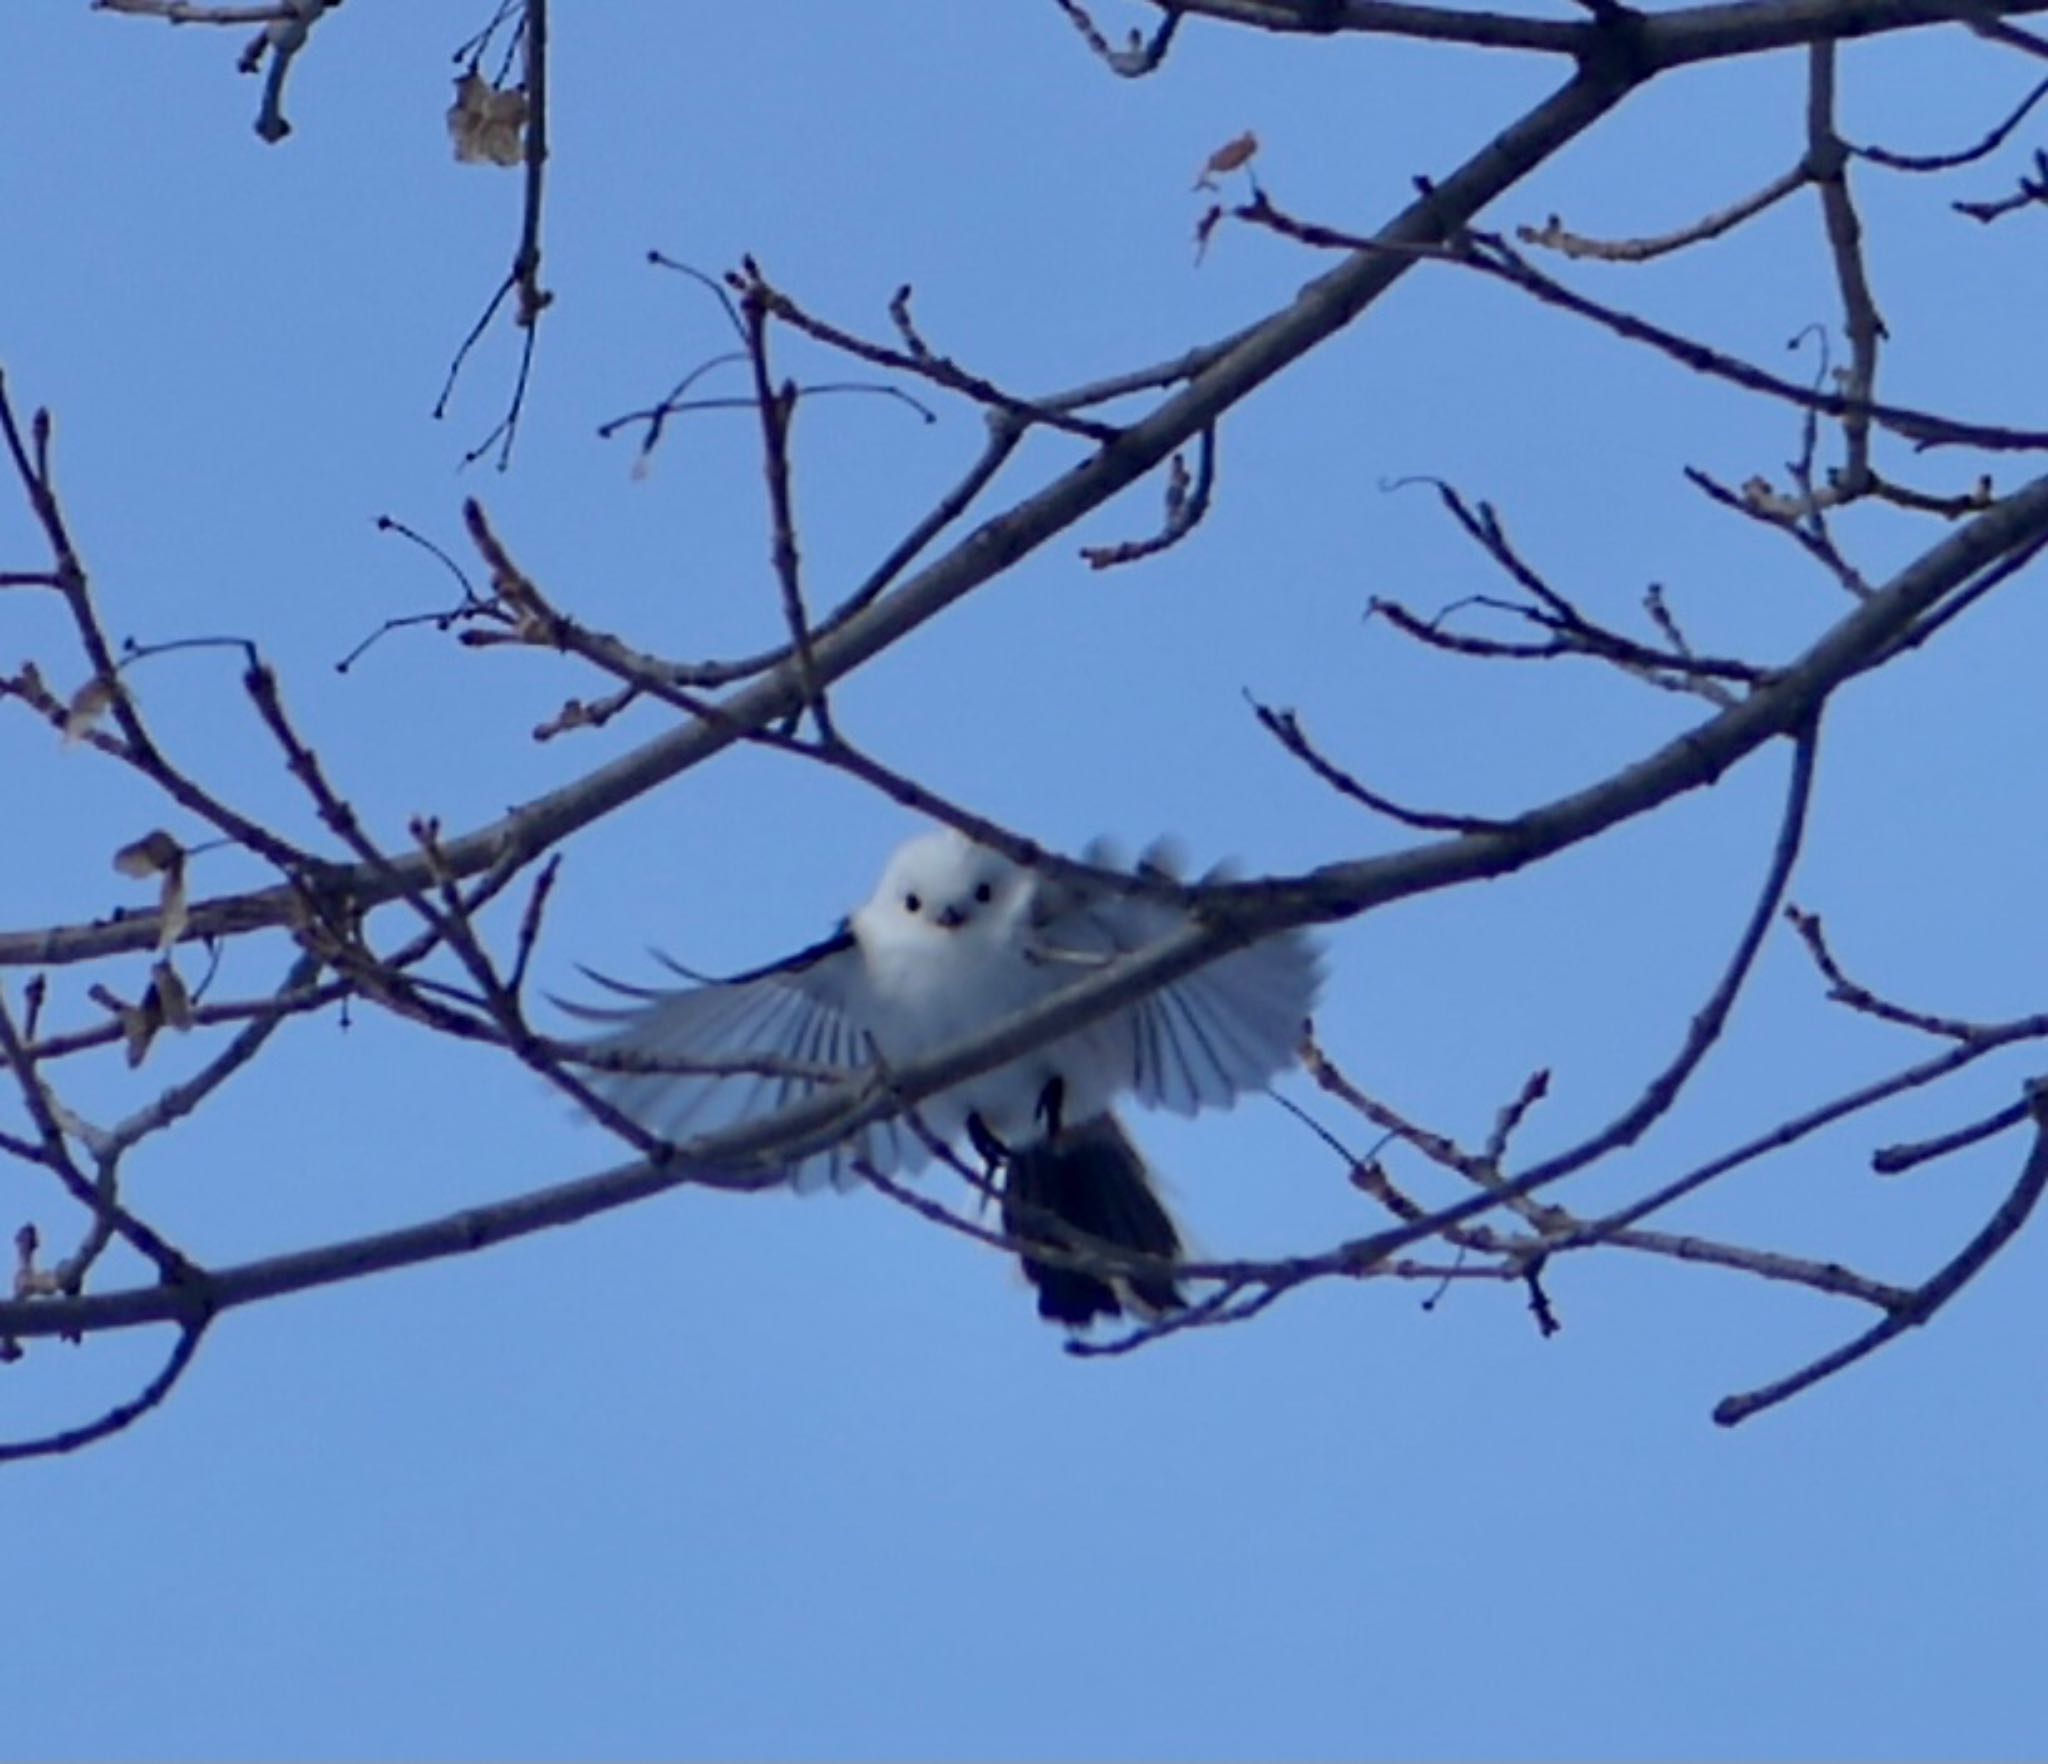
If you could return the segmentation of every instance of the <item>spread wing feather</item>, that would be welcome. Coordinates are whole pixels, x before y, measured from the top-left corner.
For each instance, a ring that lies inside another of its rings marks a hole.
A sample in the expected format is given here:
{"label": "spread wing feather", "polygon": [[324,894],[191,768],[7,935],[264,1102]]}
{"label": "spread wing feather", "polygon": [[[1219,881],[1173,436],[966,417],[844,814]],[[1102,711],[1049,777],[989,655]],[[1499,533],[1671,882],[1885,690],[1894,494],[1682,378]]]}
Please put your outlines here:
{"label": "spread wing feather", "polygon": [[[592,974],[593,979],[631,1002],[601,1005],[563,1003],[563,1008],[585,1022],[607,1026],[586,1044],[595,1053],[618,1052],[674,1064],[674,1070],[593,1073],[590,1081],[599,1094],[650,1132],[678,1143],[764,1117],[867,1065],[871,1007],[857,949],[847,928],[781,963],[730,979],[672,988],[640,987]],[[782,1173],[798,1190],[855,1181],[854,1160],[866,1157],[884,1174],[912,1171],[929,1156],[921,1139],[891,1120],[867,1128],[853,1140],[804,1157]]]}
{"label": "spread wing feather", "polygon": [[[1283,932],[1232,954],[1145,996],[1098,1027],[1097,1032],[1129,1077],[1129,1087],[1139,1102],[1187,1115],[1206,1107],[1227,1105],[1242,1093],[1262,1087],[1294,1061],[1321,983],[1321,966],[1312,941],[1300,932]],[[1039,938],[1056,956],[1101,960],[1145,948],[1183,927],[1187,916],[1171,903],[1103,890],[1048,887],[1037,920]],[[1139,861],[1137,873],[1176,881],[1181,864],[1172,848],[1163,842],[1152,846]],[[1084,856],[1104,868],[1121,867],[1112,846],[1097,841]],[[1229,873],[1219,866],[1202,880],[1225,881]]]}

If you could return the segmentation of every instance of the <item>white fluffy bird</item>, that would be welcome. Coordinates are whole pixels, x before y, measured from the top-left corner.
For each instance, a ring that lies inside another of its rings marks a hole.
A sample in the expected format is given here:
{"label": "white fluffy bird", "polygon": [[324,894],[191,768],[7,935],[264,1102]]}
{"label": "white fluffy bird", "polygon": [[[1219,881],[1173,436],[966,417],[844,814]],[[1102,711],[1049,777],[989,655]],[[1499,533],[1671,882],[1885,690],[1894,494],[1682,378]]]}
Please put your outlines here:
{"label": "white fluffy bird", "polygon": [[[737,977],[666,990],[597,979],[632,1002],[568,1008],[610,1028],[588,1045],[683,1063],[747,1061],[857,1071],[879,1057],[896,1066],[939,1051],[1039,1003],[1125,953],[1152,945],[1187,923],[1183,911],[1156,900],[1050,880],[949,829],[914,837],[893,855],[873,896],[830,937],[782,961]],[[937,1142],[979,1152],[1001,1168],[1005,1233],[1069,1250],[1107,1247],[1175,1259],[1182,1240],[1111,1108],[1121,1094],[1186,1115],[1262,1088],[1294,1060],[1320,985],[1320,962],[1308,937],[1289,931],[1235,952],[1066,1037],[919,1102],[916,1115]],[[600,1073],[592,1085],[647,1131],[676,1142],[759,1118],[808,1095],[827,1079],[795,1073]],[[1042,1316],[1074,1328],[1131,1309],[1156,1316],[1184,1303],[1171,1276],[1103,1277],[1023,1256]],[[796,1161],[781,1174],[798,1189],[857,1181],[859,1161],[892,1176],[927,1163],[931,1148],[907,1119],[889,1118]],[[1170,860],[1155,846],[1138,873],[1171,878]],[[1099,842],[1087,856],[1106,868],[1112,856]]]}

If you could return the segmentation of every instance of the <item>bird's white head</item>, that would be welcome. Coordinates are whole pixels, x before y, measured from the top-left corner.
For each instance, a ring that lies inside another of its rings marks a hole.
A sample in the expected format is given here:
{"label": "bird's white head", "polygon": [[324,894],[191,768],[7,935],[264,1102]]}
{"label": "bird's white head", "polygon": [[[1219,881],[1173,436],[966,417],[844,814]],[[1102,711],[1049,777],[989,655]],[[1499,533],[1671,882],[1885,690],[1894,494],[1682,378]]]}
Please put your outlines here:
{"label": "bird's white head", "polygon": [[951,828],[913,837],[894,853],[873,896],[853,917],[862,939],[901,942],[961,938],[970,941],[1006,942],[1012,937],[1020,909],[1027,904],[1032,876],[993,850],[978,845]]}

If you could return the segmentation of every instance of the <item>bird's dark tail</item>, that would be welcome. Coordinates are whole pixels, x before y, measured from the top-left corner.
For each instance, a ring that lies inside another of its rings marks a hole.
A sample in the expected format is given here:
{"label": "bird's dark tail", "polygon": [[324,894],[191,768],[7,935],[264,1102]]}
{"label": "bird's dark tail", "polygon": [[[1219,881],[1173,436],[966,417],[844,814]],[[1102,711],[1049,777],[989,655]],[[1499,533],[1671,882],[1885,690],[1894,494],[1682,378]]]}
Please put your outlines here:
{"label": "bird's dark tail", "polygon": [[[1151,1186],[1143,1160],[1116,1122],[1106,1115],[1007,1154],[1003,1191],[1003,1226],[1007,1235],[1056,1247],[1086,1250],[1090,1239],[1116,1248],[1175,1259],[1183,1248],[1176,1227]],[[1173,1279],[1163,1275],[1103,1276],[1042,1261],[1027,1253],[1021,1257],[1024,1273],[1037,1290],[1041,1317],[1077,1328],[1098,1317],[1116,1318],[1128,1307],[1148,1316],[1180,1310],[1186,1303]]]}

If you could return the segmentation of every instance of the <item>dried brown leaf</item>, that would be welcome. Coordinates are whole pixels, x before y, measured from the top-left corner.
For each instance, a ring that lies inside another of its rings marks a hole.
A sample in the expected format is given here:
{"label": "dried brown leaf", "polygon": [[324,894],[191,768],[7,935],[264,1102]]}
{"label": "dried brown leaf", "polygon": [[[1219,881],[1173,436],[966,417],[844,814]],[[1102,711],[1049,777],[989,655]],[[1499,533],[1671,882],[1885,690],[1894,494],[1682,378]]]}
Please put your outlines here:
{"label": "dried brown leaf", "polygon": [[119,1015],[126,1051],[126,1063],[131,1069],[138,1068],[146,1058],[161,1023],[152,992],[140,1006],[124,1007]]}
{"label": "dried brown leaf", "polygon": [[115,1015],[119,1023],[126,1047],[126,1062],[131,1069],[138,1067],[146,1056],[162,1021],[154,984],[139,1005],[130,1005],[103,985],[95,984],[88,989],[88,996]]}
{"label": "dried brown leaf", "polygon": [[152,982],[146,1002],[152,1000],[163,1025],[181,1031],[190,1030],[193,1021],[190,995],[173,964],[167,959],[156,962],[152,970]]}
{"label": "dried brown leaf", "polygon": [[62,728],[62,736],[66,743],[73,743],[89,732],[113,702],[114,690],[112,682],[100,676],[95,676],[78,689],[68,704]]}
{"label": "dried brown leaf", "polygon": [[1216,178],[1245,166],[1259,150],[1259,142],[1254,132],[1247,130],[1238,137],[1224,144],[1210,155],[1193,187],[1198,190],[1216,188]]}
{"label": "dried brown leaf", "polygon": [[121,874],[138,879],[182,868],[184,855],[182,847],[167,831],[157,829],[117,851],[112,866]]}
{"label": "dried brown leaf", "polygon": [[520,164],[524,156],[524,134],[528,111],[526,94],[518,88],[498,90],[473,69],[457,80],[455,100],[447,112],[447,123],[458,163],[485,163],[508,167]]}
{"label": "dried brown leaf", "polygon": [[165,873],[159,907],[160,921],[158,949],[168,949],[182,937],[189,921],[189,908],[184,867],[181,853],[179,863]]}
{"label": "dried brown leaf", "polygon": [[163,879],[159,903],[160,924],[158,948],[167,948],[182,936],[189,919],[185,871],[187,854],[174,837],[159,828],[117,851],[112,863],[121,874],[140,879],[159,874]]}

